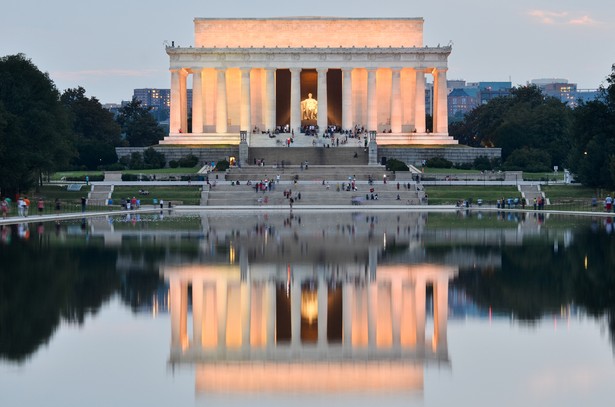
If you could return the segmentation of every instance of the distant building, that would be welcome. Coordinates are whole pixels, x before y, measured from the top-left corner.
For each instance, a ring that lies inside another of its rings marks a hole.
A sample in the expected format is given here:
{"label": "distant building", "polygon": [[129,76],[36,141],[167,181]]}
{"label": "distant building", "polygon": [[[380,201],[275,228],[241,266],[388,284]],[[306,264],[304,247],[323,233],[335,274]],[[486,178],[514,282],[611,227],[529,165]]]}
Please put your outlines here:
{"label": "distant building", "polygon": [[452,80],[448,82],[449,91],[448,98],[448,108],[449,120],[454,121],[463,119],[464,116],[478,106],[484,104],[497,97],[509,96],[512,88],[511,82],[471,82],[467,83],[463,80]]}
{"label": "distant building", "polygon": [[554,97],[572,108],[578,107],[579,101],[587,102],[588,101],[594,100],[599,96],[599,92],[596,90],[581,90],[577,89],[577,84],[571,83],[566,79],[558,78],[545,78],[541,79],[535,79],[531,81],[531,84],[535,85],[547,96]]}
{"label": "distant building", "polygon": [[[169,117],[170,103],[171,98],[170,89],[144,88],[140,89],[134,89],[133,94],[133,98],[141,102],[142,106],[151,108],[151,112],[159,122],[167,121]],[[187,89],[187,102],[188,108],[190,111],[192,104],[192,89]]]}

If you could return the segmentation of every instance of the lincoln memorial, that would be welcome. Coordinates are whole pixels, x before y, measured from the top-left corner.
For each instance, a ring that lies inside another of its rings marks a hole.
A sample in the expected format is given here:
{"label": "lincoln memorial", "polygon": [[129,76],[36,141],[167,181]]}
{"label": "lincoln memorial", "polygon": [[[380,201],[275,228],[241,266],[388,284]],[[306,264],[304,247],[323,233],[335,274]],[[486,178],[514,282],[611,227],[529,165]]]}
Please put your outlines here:
{"label": "lincoln memorial", "polygon": [[[457,144],[448,134],[447,99],[447,62],[452,46],[423,46],[423,18],[294,18],[234,19],[195,18],[195,46],[181,47],[173,43],[165,48],[170,60],[171,86],[170,133],[160,144],[221,145],[239,145],[241,131],[249,145],[253,135],[274,132],[295,135],[310,128],[317,135],[329,130],[375,132],[378,145],[437,144]],[[433,81],[432,105],[433,131],[428,132],[426,126],[426,84]],[[187,88],[192,87],[192,104],[189,110]]]}

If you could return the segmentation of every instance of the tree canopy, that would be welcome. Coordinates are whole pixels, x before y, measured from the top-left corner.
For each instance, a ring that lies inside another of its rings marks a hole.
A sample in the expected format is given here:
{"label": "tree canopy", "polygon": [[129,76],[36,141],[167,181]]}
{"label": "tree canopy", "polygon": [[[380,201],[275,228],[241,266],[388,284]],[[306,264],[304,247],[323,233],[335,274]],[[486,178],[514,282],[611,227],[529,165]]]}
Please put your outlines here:
{"label": "tree canopy", "polygon": [[89,98],[85,96],[86,90],[81,87],[65,90],[61,97],[62,104],[67,108],[75,137],[75,144],[78,154],[74,159],[72,165],[89,169],[95,169],[99,166],[117,162],[117,155],[114,148],[121,144],[120,127],[114,119],[113,114],[103,107],[96,97]]}
{"label": "tree canopy", "polygon": [[579,181],[586,185],[594,187],[615,187],[615,65],[613,65],[611,74],[606,79],[607,87],[600,87],[600,99],[581,104],[574,110],[574,117],[573,132],[575,136],[572,145],[569,156],[570,164]]}
{"label": "tree canopy", "polygon": [[131,102],[123,106],[120,110],[117,119],[122,131],[122,135],[131,147],[144,147],[156,144],[164,138],[165,132],[158,124],[155,119],[150,113],[148,108],[142,106],[141,102],[133,98]]}
{"label": "tree canopy", "polygon": [[22,54],[0,57],[0,185],[3,195],[10,195],[30,188],[46,173],[66,165],[74,155],[73,143],[68,116],[59,99],[59,93],[47,73],[43,73],[28,59]]}

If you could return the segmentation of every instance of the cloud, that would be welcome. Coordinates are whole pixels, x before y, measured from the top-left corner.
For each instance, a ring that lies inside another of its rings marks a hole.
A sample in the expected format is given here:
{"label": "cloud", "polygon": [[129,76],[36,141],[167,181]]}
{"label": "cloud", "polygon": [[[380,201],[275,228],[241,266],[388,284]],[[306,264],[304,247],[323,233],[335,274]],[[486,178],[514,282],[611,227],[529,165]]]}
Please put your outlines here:
{"label": "cloud", "polygon": [[595,26],[601,23],[588,15],[583,15],[577,16],[565,11],[560,12],[545,10],[530,10],[528,15],[542,24],[547,25],[560,25],[583,26]]}
{"label": "cloud", "polygon": [[115,69],[104,69],[102,70],[91,70],[69,71],[60,71],[50,72],[50,75],[54,78],[65,80],[72,80],[93,79],[115,77],[151,77],[160,73],[160,70],[149,69],[141,70]]}

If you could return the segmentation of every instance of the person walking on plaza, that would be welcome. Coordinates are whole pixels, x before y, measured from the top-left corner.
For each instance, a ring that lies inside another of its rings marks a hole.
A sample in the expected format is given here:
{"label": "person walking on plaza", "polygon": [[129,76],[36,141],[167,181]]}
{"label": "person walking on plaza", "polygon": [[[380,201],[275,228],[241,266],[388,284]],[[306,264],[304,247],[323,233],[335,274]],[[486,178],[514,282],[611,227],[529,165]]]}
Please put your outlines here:
{"label": "person walking on plaza", "polygon": [[87,203],[87,199],[85,197],[81,197],[81,209],[83,213],[85,212]]}
{"label": "person walking on plaza", "polygon": [[42,198],[39,198],[37,202],[37,207],[39,215],[42,216],[44,209],[44,202]]}
{"label": "person walking on plaza", "polygon": [[7,218],[8,213],[9,209],[9,205],[6,199],[2,199],[2,200],[0,203],[0,209],[2,213],[2,217],[5,218]]}
{"label": "person walking on plaza", "polygon": [[29,208],[31,203],[29,199],[26,197],[25,196],[23,200],[24,204],[24,216],[26,217],[28,216]]}
{"label": "person walking on plaza", "polygon": [[611,196],[610,195],[607,195],[606,199],[605,197],[605,208],[606,212],[611,212],[611,211],[613,204],[613,200]]}

